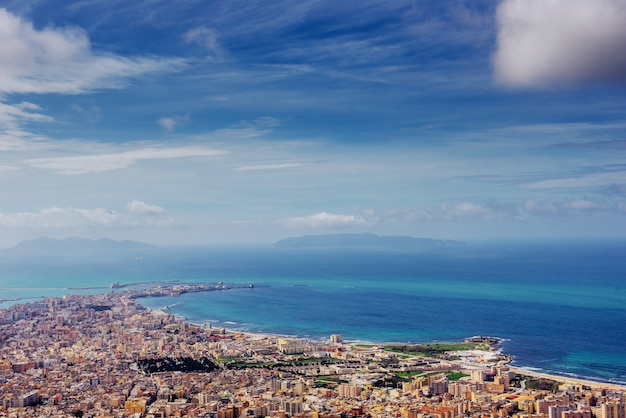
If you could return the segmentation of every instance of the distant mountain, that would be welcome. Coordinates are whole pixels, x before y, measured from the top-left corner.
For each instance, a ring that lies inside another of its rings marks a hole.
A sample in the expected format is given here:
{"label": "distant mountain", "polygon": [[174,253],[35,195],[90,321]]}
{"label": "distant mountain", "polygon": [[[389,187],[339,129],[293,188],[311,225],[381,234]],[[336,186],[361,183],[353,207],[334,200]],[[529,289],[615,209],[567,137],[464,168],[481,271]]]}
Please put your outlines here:
{"label": "distant mountain", "polygon": [[280,248],[425,248],[447,246],[447,247],[464,245],[464,241],[442,240],[427,238],[419,238],[407,236],[380,236],[370,233],[348,233],[345,234],[310,235],[306,236],[286,238],[275,243],[274,246]]}
{"label": "distant mountain", "polygon": [[96,240],[74,237],[62,239],[57,239],[45,237],[40,237],[35,239],[24,241],[15,246],[11,250],[23,251],[24,250],[32,251],[53,250],[58,251],[69,250],[73,251],[84,250],[109,250],[132,249],[139,249],[153,247],[148,244],[129,240],[117,241],[107,238],[103,238]]}

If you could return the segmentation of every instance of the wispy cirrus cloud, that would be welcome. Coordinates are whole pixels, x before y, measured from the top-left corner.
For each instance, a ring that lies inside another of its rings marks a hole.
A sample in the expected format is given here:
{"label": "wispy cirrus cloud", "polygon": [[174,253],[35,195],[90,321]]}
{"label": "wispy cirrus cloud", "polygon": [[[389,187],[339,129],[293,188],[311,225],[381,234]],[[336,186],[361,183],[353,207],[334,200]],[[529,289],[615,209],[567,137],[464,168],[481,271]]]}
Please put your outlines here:
{"label": "wispy cirrus cloud", "polygon": [[69,175],[118,170],[127,168],[141,161],[197,157],[211,157],[225,154],[228,152],[199,146],[187,146],[185,147],[152,147],[114,153],[96,154],[71,156],[27,159],[22,162],[35,168],[53,171],[60,174],[67,174]]}
{"label": "wispy cirrus cloud", "polygon": [[587,173],[580,173],[566,177],[564,176],[535,181],[526,184],[525,187],[531,189],[551,189],[574,188],[586,188],[591,187],[604,186],[616,183],[620,183],[626,176],[626,170],[621,169],[607,171]]}
{"label": "wispy cirrus cloud", "polygon": [[185,42],[200,45],[206,52],[206,59],[218,62],[223,61],[227,54],[227,52],[220,43],[218,39],[218,33],[216,29],[204,26],[200,26],[187,31],[183,36]]}
{"label": "wispy cirrus cloud", "polygon": [[262,171],[283,170],[299,168],[304,167],[311,164],[307,163],[293,162],[287,163],[261,164],[250,165],[246,165],[237,167],[233,170],[240,171]]}
{"label": "wispy cirrus cloud", "polygon": [[21,128],[24,123],[40,122],[52,122],[54,119],[41,113],[41,107],[35,104],[28,102],[23,102],[15,104],[8,104],[0,101],[0,150],[11,150],[24,149],[42,146],[46,138],[29,132]]}
{"label": "wispy cirrus cloud", "polygon": [[276,127],[280,125],[280,121],[278,119],[271,117],[261,117],[254,119],[241,121],[229,127],[215,130],[201,136],[204,137],[209,137],[214,140],[222,140],[229,141],[249,139],[260,137],[272,131]]}
{"label": "wispy cirrus cloud", "polygon": [[19,125],[19,121],[24,120],[34,122],[50,122],[54,120],[51,117],[38,112],[43,109],[38,104],[27,102],[23,102],[11,105],[0,102],[0,124],[5,127],[16,127]]}

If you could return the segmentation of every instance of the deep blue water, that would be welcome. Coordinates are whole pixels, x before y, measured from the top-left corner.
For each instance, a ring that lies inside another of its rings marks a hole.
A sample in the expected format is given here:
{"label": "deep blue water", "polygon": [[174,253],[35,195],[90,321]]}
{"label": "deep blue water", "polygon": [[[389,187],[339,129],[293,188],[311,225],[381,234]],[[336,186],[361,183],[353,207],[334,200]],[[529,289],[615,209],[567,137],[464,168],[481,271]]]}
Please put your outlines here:
{"label": "deep blue water", "polygon": [[[31,254],[21,255],[0,252],[0,298],[72,293],[66,287],[107,286],[117,280],[123,283],[176,279],[185,282],[204,281],[234,284],[254,283],[254,288],[189,294],[176,298],[143,299],[142,303],[153,308],[171,306],[173,312],[199,323],[209,321],[215,326],[320,338],[339,333],[350,340],[427,342],[434,340],[459,340],[476,334],[506,338],[505,351],[515,356],[515,365],[535,368],[552,373],[626,382],[626,243],[554,244],[549,245],[470,245],[460,248],[442,248],[426,252],[355,250],[295,250],[270,248],[188,249],[157,249],[90,255]],[[81,292],[99,292],[94,289]]]}

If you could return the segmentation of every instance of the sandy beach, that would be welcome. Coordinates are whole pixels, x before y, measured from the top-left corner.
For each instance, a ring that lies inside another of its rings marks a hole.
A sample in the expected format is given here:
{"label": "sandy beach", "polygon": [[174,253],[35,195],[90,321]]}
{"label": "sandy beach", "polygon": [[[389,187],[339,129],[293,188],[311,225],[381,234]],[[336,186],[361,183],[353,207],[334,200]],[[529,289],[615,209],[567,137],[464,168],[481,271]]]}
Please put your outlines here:
{"label": "sandy beach", "polygon": [[[564,383],[562,384],[573,386],[584,386],[596,389],[614,389],[622,391],[626,390],[626,384],[596,381],[544,373],[526,369],[522,367],[509,366],[510,370],[519,375],[529,376],[539,378],[547,379]],[[223,328],[227,334],[243,335],[250,340],[276,339],[281,338],[306,340],[306,338],[268,333],[262,333],[225,328]],[[398,344],[397,342],[380,342],[376,343],[372,342],[356,341],[344,341],[344,345],[348,347],[355,347],[359,345],[366,344],[376,346],[384,346]]]}
{"label": "sandy beach", "polygon": [[524,375],[534,377],[548,379],[564,383],[565,384],[573,386],[587,386],[593,388],[608,388],[620,390],[626,390],[626,385],[617,384],[617,383],[602,382],[562,376],[533,371],[518,367],[510,367],[511,370],[520,375]]}

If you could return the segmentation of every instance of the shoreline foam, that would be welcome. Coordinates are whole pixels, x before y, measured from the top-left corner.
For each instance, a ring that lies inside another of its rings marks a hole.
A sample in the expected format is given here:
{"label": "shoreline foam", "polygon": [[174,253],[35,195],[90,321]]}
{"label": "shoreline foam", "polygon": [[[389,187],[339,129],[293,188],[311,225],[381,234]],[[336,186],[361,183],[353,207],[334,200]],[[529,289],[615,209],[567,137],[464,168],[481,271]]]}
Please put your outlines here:
{"label": "shoreline foam", "polygon": [[531,370],[522,366],[513,366],[509,365],[510,370],[520,375],[530,376],[532,377],[548,379],[567,384],[577,386],[588,386],[596,389],[600,385],[604,388],[612,388],[620,390],[626,389],[626,383],[621,383],[606,381],[592,380],[588,377],[575,378],[571,377],[537,371]]}
{"label": "shoreline foam", "polygon": [[[490,338],[497,340],[495,344],[490,346],[493,352],[503,354],[509,358],[506,364],[510,370],[520,375],[548,379],[567,384],[577,386],[588,386],[592,388],[611,388],[621,390],[626,389],[626,382],[617,382],[604,379],[596,379],[591,376],[572,377],[548,372],[533,367],[520,365],[511,365],[514,361],[514,355],[505,351],[501,344],[511,340],[507,338],[488,336],[478,336],[474,335],[466,339],[479,337]],[[224,329],[226,333],[233,334],[239,334],[256,339],[272,338],[276,339],[285,338],[289,338],[303,340],[316,340],[312,338],[295,335],[290,335],[271,332],[264,332],[247,330],[218,326],[217,328]],[[353,347],[361,345],[383,346],[388,345],[412,345],[429,344],[433,342],[400,342],[353,340],[344,340],[345,345]],[[176,315],[185,321],[196,326],[201,326],[203,325],[190,321],[182,315]],[[237,322],[231,321],[218,321],[224,324],[237,324]],[[144,305],[140,305],[154,312],[155,310]],[[160,310],[164,314],[169,314]]]}

